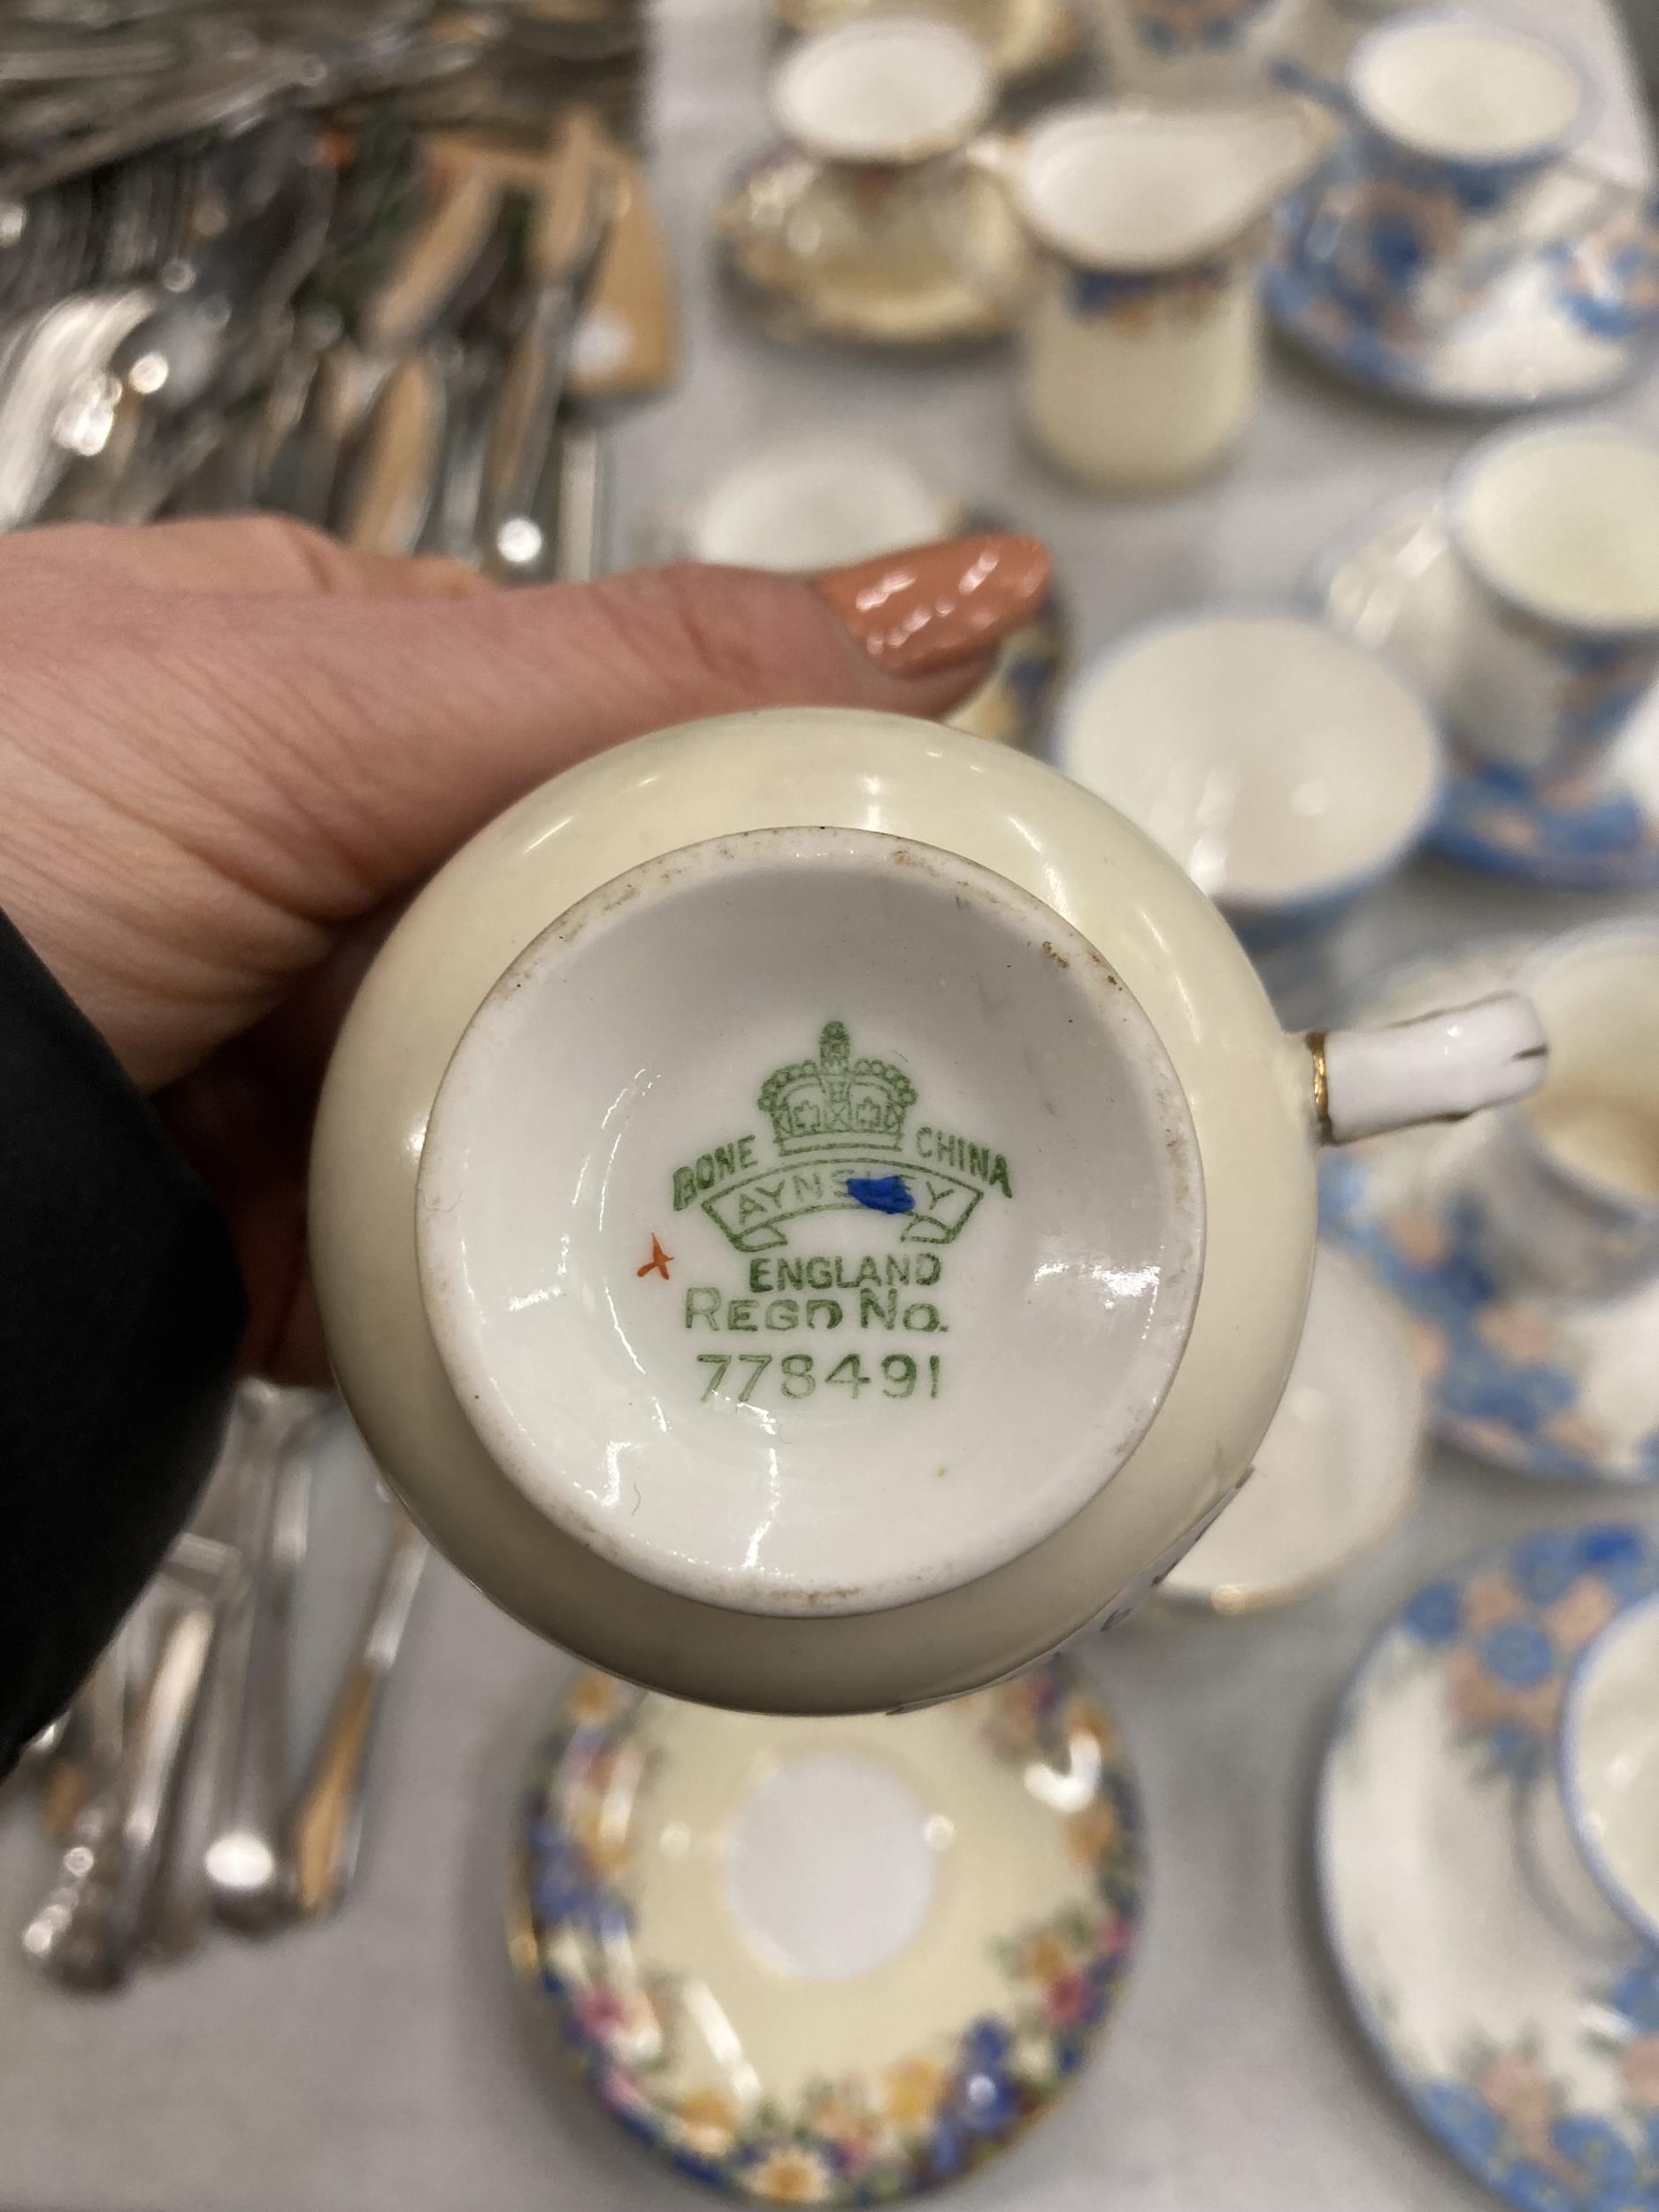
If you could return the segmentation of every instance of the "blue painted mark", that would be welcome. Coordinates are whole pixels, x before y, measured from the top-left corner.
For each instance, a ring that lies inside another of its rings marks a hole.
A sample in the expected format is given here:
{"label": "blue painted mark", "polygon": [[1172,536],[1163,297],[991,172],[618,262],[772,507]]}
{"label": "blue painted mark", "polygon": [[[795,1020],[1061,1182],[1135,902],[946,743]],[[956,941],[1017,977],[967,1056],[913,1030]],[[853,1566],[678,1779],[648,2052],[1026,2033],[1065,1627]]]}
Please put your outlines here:
{"label": "blue painted mark", "polygon": [[887,1214],[901,1214],[914,1211],[915,1201],[902,1176],[894,1174],[875,1178],[848,1178],[845,1186],[847,1194],[860,1205]]}

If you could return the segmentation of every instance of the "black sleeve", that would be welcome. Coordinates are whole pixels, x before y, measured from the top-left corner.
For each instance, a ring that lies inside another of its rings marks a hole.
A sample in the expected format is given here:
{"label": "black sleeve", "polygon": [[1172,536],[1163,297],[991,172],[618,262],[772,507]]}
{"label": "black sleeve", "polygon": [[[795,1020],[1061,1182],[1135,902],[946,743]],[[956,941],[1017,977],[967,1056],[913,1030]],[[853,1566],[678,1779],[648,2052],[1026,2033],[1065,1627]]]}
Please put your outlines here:
{"label": "black sleeve", "polygon": [[61,1710],[184,1519],[216,1448],[246,1307],[229,1237],[207,1191],[174,1151],[157,1118],[99,1036],[8,922],[0,915],[0,1775],[9,1770],[24,1741]]}

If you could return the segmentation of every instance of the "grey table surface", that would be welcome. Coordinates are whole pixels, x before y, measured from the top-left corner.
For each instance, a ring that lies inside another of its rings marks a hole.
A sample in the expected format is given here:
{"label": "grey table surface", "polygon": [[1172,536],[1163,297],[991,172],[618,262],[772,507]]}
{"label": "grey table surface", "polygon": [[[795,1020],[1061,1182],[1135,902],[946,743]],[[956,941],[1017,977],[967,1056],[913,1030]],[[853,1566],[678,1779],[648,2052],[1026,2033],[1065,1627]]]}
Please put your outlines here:
{"label": "grey table surface", "polygon": [[[501,1935],[503,1863],[516,1779],[566,1665],[440,1564],[422,1594],[388,1716],[360,1888],[338,1922],[261,1945],[222,1938],[109,2000],[73,2000],[39,1981],[13,1939],[50,1863],[25,1791],[0,1799],[0,2205],[35,2212],[623,2212],[695,2201],[591,2110],[539,2040],[510,1981]],[[1151,1866],[1145,1935],[1121,2013],[1094,2063],[1048,2125],[956,2191],[960,2205],[1048,2212],[1319,2212],[1468,2207],[1482,2200],[1400,2108],[1349,2026],[1323,1962],[1306,1872],[1310,1795],[1333,1701],[1375,1627],[1440,1566],[1531,1525],[1613,1509],[1659,1516],[1659,1502],[1563,1493],[1440,1458],[1410,1522],[1339,1582],[1282,1613],[1234,1622],[1148,1613],[1094,1644],[1084,1661],[1118,1711],[1144,1786]],[[810,422],[854,424],[907,446],[945,482],[1044,533],[1056,550],[1085,655],[1143,618],[1208,601],[1273,601],[1293,593],[1318,550],[1385,499],[1433,479],[1473,433],[1469,424],[1385,410],[1282,357],[1239,465],[1203,488],[1163,501],[1105,505],[1040,475],[1013,434],[1005,365],[994,358],[925,369],[787,354],[728,321],[709,286],[703,218],[722,171],[758,136],[766,42],[758,0],[671,0],[664,19],[657,140],[664,210],[687,292],[685,380],[619,435],[618,543],[626,555],[724,463]],[[1567,926],[1618,903],[1526,892],[1420,865],[1348,926],[1311,998],[1333,998],[1393,958],[1469,935]],[[329,1449],[304,1598],[303,1702],[314,1712],[362,1589],[375,1511],[343,1430]],[[1612,48],[1599,0],[1533,0],[1543,14]],[[1659,427],[1659,396],[1650,387],[1622,405]],[[1617,89],[1610,127],[1633,127]]]}

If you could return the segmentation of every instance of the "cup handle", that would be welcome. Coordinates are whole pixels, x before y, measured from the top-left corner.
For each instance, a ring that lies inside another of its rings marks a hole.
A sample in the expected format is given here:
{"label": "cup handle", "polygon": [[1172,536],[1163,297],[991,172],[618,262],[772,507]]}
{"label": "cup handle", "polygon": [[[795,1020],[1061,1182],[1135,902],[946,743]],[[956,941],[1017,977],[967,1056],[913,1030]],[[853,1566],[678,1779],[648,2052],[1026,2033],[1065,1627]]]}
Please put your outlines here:
{"label": "cup handle", "polygon": [[1013,201],[1013,187],[1018,173],[1018,142],[1007,134],[989,131],[972,141],[941,165],[933,190],[931,211],[935,231],[954,263],[969,283],[1007,309],[1017,311],[1030,295],[1033,260],[1028,254],[1019,274],[1011,279],[1008,270],[987,262],[978,250],[961,212],[959,187],[965,178],[979,177],[990,181],[1005,198],[1010,221],[1024,234],[1024,227]]}
{"label": "cup handle", "polygon": [[1525,995],[1510,990],[1456,1008],[1376,1028],[1310,1033],[1304,1041],[1312,1061],[1314,1118],[1322,1141],[1340,1144],[1430,1121],[1459,1119],[1474,1111],[1526,1097],[1541,1084],[1547,1069],[1547,1045],[1536,1010]]}
{"label": "cup handle", "polygon": [[[1618,213],[1634,211],[1659,190],[1654,178],[1617,170],[1580,155],[1570,156],[1556,165],[1538,191],[1530,196],[1517,215],[1510,242],[1533,253],[1566,240],[1577,228],[1606,221]],[[1549,202],[1548,183],[1564,175],[1583,187],[1583,193],[1571,210],[1560,208],[1546,221],[1536,219],[1537,203],[1541,197],[1548,211]]]}

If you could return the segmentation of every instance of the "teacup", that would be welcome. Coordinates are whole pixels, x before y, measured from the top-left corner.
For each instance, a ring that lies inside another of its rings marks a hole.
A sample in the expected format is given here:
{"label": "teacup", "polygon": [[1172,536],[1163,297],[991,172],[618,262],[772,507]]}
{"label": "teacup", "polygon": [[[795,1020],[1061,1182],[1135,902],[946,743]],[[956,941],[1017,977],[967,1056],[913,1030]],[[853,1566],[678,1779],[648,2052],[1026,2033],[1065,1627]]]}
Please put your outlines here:
{"label": "teacup", "polygon": [[1266,211],[1316,165],[1329,138],[1329,122],[1310,103],[1279,97],[1253,107],[1180,110],[1103,104],[1074,108],[1041,121],[1018,146],[996,157],[1035,255],[1023,321],[1022,404],[1026,430],[1041,452],[1064,472],[1096,488],[1139,490],[1186,480],[1213,467],[1240,439],[1259,397],[1263,349],[1257,280]]}
{"label": "teacup", "polygon": [[1445,523],[1460,580],[1460,609],[1447,704],[1463,750],[1533,784],[1555,785],[1596,767],[1659,671],[1659,442],[1617,425],[1588,422],[1500,433],[1479,444],[1455,471],[1445,498]]}
{"label": "teacup", "polygon": [[1171,1564],[1246,1473],[1294,1357],[1314,1250],[1316,1147],[1525,1094],[1542,1072],[1537,1018],[1513,994],[1380,1031],[1284,1035],[1244,955],[1207,899],[1133,825],[1039,762],[927,723],[808,708],[722,717],[596,755],[526,799],[449,862],[404,914],[353,1002],[319,1105],[308,1219],[334,1370],[376,1459],[434,1540],[507,1609],[618,1674],[702,1702],[805,1713],[893,1709],[984,1685],[1131,1604]]}
{"label": "teacup", "polygon": [[1550,1053],[1549,1075],[1532,1100],[1495,1118],[1478,1158],[1477,1179],[1485,1241],[1499,1271],[1579,1295],[1613,1295],[1659,1275],[1659,924],[1632,922],[1591,927],[1555,940],[1523,965],[1516,980],[1538,1007]]}
{"label": "teacup", "polygon": [[1379,658],[1319,624],[1289,615],[1210,612],[1176,618],[1135,634],[1077,680],[1062,710],[1055,757],[1070,775],[1121,810],[1155,839],[1218,904],[1247,943],[1257,949],[1333,921],[1406,859],[1425,832],[1437,805],[1443,769],[1440,740],[1425,704]]}
{"label": "teacup", "polygon": [[1565,1816],[1586,1866],[1613,1910],[1647,1944],[1659,1947],[1659,1597],[1648,1597],[1622,1610],[1582,1651],[1566,1687],[1558,1740],[1558,1773]]}
{"label": "teacup", "polygon": [[1294,0],[1093,0],[1113,86],[1122,91],[1180,96],[1240,89],[1260,79],[1295,9]]}
{"label": "teacup", "polygon": [[940,212],[960,174],[954,160],[981,130],[995,104],[995,81],[986,52],[967,33],[934,17],[895,15],[860,19],[803,39],[788,54],[773,76],[771,95],[773,114],[787,139],[818,166],[815,188],[795,204],[788,218],[788,242],[798,255],[829,274],[899,290],[933,280],[954,266]]}
{"label": "teacup", "polygon": [[[1569,160],[1586,130],[1594,109],[1589,79],[1576,57],[1530,30],[1492,19],[1432,8],[1386,21],[1362,39],[1350,56],[1340,99],[1352,126],[1296,247],[1302,280],[1328,296],[1332,311],[1398,351],[1417,349],[1467,312],[1529,242],[1540,242],[1529,227],[1541,187]],[[1604,183],[1592,189],[1593,199],[1615,188]]]}

